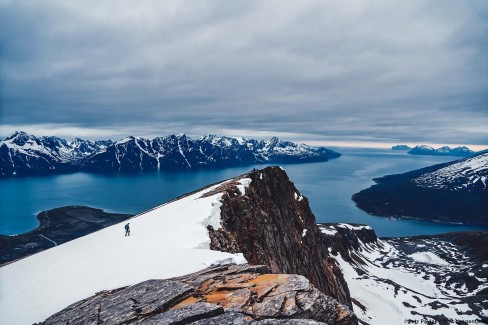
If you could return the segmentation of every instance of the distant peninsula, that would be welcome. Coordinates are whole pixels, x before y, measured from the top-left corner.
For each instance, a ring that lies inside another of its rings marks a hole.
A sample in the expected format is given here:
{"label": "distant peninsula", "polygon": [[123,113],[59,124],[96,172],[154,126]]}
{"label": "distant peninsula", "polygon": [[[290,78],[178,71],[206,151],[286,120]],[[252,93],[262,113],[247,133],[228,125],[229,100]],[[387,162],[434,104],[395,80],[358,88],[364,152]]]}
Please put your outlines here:
{"label": "distant peninsula", "polygon": [[376,184],[353,195],[352,198],[358,207],[370,214],[387,217],[418,219],[469,224],[488,225],[488,153],[481,153],[467,158],[428,167],[408,172],[403,174],[389,175],[374,179]]}

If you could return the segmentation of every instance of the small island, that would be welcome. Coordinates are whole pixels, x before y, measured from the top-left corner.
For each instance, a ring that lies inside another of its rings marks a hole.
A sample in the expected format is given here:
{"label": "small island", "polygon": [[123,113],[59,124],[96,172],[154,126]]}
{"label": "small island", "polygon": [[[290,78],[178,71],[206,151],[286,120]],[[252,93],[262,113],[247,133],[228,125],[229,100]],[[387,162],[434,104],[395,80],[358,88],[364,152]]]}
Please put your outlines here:
{"label": "small island", "polygon": [[397,151],[407,151],[413,149],[410,146],[406,145],[395,145],[390,149]]}
{"label": "small island", "polygon": [[[42,251],[47,249],[83,236],[120,222],[132,217],[133,215],[128,214],[108,213],[102,210],[85,206],[67,206],[40,212],[36,217],[40,223],[39,227],[29,232],[22,234],[10,236],[0,235],[0,266],[16,260]],[[120,231],[123,233],[123,226]]]}

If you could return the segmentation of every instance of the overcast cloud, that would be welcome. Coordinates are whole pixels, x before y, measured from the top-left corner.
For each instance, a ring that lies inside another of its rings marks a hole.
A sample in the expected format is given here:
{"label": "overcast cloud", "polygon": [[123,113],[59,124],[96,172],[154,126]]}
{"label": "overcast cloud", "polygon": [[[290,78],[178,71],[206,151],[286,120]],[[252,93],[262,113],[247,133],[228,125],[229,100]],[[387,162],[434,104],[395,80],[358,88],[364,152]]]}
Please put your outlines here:
{"label": "overcast cloud", "polygon": [[90,138],[119,138],[128,134],[151,137],[183,132],[199,136],[205,132],[264,137],[276,134],[290,140],[408,143],[448,143],[488,145],[488,1],[476,1],[165,1],[0,1],[0,83],[2,136],[20,128],[41,135],[52,134]]}

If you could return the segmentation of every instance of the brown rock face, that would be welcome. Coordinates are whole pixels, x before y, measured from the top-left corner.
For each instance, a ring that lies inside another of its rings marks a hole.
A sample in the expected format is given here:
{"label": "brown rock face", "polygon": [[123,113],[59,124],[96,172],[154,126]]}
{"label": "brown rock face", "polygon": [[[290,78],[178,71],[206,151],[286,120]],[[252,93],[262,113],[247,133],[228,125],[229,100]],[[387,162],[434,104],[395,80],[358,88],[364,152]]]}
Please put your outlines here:
{"label": "brown rock face", "polygon": [[228,183],[226,187],[218,190],[226,191],[222,197],[221,216],[221,223],[222,227],[216,230],[209,226],[211,249],[235,253],[242,252],[249,263],[256,265],[264,264],[268,266],[273,273],[299,274],[304,276],[322,292],[336,299],[341,303],[351,307],[352,305],[348,288],[341,271],[333,258],[329,254],[326,246],[322,242],[321,235],[314,216],[310,209],[307,198],[301,195],[289,179],[285,171],[278,167],[268,167],[262,170],[255,170],[241,177],[251,179],[250,185],[245,188],[245,195],[239,191],[235,181]]}
{"label": "brown rock face", "polygon": [[165,280],[150,280],[128,287],[102,292],[76,303],[53,315],[41,324],[190,324],[312,324],[347,325],[358,324],[355,315],[348,309],[333,299],[314,288],[304,276],[285,274],[270,274],[266,266],[238,265],[231,265],[206,269],[196,273],[177,278]]}

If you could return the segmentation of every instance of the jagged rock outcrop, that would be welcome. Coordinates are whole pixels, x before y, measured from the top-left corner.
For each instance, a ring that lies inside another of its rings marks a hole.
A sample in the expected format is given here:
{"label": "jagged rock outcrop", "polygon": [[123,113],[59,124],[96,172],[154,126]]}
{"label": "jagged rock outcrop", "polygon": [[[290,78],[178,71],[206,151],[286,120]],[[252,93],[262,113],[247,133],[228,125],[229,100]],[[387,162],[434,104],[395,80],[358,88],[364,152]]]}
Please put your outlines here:
{"label": "jagged rock outcrop", "polygon": [[322,233],[322,240],[330,250],[331,254],[335,256],[338,252],[346,262],[364,264],[365,262],[356,252],[362,249],[366,245],[373,247],[377,247],[379,250],[383,248],[381,240],[379,242],[374,230],[370,226],[358,224],[332,223],[322,223],[318,225]]}
{"label": "jagged rock outcrop", "polygon": [[215,191],[225,191],[221,201],[221,228],[217,229],[209,228],[212,249],[234,253],[239,252],[243,253],[248,262],[252,264],[263,264],[268,265],[273,273],[286,273],[303,275],[315,286],[324,293],[336,299],[347,306],[352,307],[348,288],[340,269],[329,253],[326,246],[322,244],[320,231],[316,225],[316,220],[310,209],[307,198],[300,193],[289,179],[285,171],[278,167],[270,167],[260,170],[255,170],[241,177],[250,179],[249,187],[245,187],[243,194],[236,186],[235,181],[225,184],[225,188],[219,188]]}
{"label": "jagged rock outcrop", "polygon": [[355,315],[335,300],[314,288],[304,276],[285,274],[271,274],[266,266],[246,265],[221,266],[207,269],[186,276],[164,280],[148,280],[132,286],[97,293],[93,296],[73,304],[40,323],[45,325],[56,324],[233,324],[336,324],[340,325],[357,324]]}

